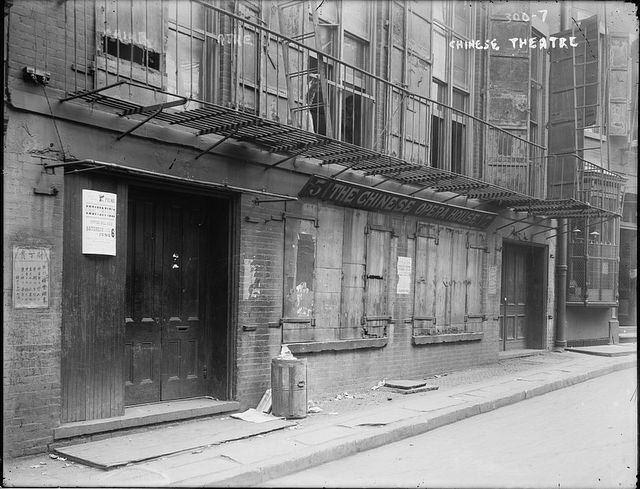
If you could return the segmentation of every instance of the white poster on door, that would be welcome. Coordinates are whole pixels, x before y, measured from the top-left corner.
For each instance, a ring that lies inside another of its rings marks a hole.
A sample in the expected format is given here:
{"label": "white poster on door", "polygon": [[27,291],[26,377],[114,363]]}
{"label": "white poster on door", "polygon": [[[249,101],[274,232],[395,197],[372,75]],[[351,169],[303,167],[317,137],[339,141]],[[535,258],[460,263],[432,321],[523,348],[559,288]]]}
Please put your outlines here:
{"label": "white poster on door", "polygon": [[83,189],[82,194],[82,254],[116,255],[116,229],[117,195],[112,193]]}

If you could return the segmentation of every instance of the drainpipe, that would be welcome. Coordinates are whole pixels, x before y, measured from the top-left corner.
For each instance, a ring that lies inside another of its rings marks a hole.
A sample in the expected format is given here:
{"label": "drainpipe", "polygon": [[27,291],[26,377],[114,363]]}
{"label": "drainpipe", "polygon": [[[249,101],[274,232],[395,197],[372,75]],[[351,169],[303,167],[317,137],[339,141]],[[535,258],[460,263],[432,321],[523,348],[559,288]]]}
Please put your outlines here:
{"label": "drainpipe", "polygon": [[556,301],[555,346],[554,351],[563,351],[567,344],[566,337],[566,307],[567,277],[568,271],[567,260],[568,228],[567,219],[560,219],[558,222],[558,233],[556,237],[557,242],[555,271],[556,275]]}
{"label": "drainpipe", "polygon": [[[555,338],[555,351],[563,351],[567,344],[566,337],[567,324],[566,321],[566,310],[567,276],[568,272],[567,259],[568,235],[568,219],[558,219],[558,232],[556,238],[557,242],[555,271],[556,275],[556,293]],[[569,6],[560,3],[560,20],[561,30],[568,29],[567,9]]]}

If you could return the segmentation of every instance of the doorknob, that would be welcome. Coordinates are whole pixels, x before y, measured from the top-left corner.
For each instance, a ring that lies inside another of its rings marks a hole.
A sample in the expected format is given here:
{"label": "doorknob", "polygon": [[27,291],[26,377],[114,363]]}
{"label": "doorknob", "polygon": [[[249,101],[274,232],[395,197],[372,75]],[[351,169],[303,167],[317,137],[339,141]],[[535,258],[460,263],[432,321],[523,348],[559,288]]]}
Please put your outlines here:
{"label": "doorknob", "polygon": [[160,324],[161,322],[161,318],[159,317],[155,317],[154,320],[156,323]]}

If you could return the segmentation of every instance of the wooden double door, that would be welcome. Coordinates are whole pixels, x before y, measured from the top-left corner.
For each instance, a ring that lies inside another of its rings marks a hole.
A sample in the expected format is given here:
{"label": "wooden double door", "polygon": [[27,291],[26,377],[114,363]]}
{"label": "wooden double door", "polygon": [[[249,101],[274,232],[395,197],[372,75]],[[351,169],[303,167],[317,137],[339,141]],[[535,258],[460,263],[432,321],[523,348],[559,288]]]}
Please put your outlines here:
{"label": "wooden double door", "polygon": [[214,394],[224,399],[226,360],[226,282],[228,259],[228,208],[223,200],[131,188],[128,201],[124,376],[125,380],[125,404],[129,405]]}

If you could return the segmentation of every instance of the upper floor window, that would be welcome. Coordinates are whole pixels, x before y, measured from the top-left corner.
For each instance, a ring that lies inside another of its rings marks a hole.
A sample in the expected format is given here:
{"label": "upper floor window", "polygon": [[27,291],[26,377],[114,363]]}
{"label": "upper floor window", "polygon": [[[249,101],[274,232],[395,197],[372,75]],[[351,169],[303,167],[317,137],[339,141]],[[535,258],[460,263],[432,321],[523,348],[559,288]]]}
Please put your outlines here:
{"label": "upper floor window", "polygon": [[133,0],[108,0],[96,3],[96,31],[99,42],[97,44],[96,68],[100,70],[98,84],[110,84],[109,78],[113,76],[117,78],[123,77],[147,83],[160,88],[163,83],[162,77],[164,45],[163,30],[157,27],[161,25],[162,9],[148,8],[147,3]]}

